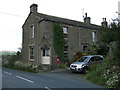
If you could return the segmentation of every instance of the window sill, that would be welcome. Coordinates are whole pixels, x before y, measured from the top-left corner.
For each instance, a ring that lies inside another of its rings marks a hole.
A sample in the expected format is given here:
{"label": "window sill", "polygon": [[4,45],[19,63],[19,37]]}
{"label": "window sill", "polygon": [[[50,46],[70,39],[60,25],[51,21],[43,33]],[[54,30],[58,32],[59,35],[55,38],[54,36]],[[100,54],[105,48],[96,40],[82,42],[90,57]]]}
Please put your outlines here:
{"label": "window sill", "polygon": [[30,61],[34,61],[34,59],[30,59]]}

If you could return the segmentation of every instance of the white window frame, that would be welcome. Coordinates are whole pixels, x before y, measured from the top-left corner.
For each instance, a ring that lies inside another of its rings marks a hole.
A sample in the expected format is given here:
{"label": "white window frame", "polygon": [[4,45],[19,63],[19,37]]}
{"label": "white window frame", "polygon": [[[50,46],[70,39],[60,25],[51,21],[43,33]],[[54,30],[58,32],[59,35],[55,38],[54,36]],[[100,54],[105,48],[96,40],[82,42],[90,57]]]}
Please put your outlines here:
{"label": "white window frame", "polygon": [[34,26],[34,24],[32,24],[31,27],[31,38],[34,38],[35,31]]}
{"label": "white window frame", "polygon": [[[31,44],[28,46],[29,54],[29,59],[30,61],[34,61],[35,57],[35,44]],[[30,48],[32,45],[34,47],[32,51]],[[31,55],[31,51],[33,54],[34,55]],[[30,57],[33,56],[33,58]]]}
{"label": "white window frame", "polygon": [[68,34],[68,28],[67,27],[63,27],[63,32],[64,34]]}
{"label": "white window frame", "polygon": [[92,31],[92,41],[95,42],[96,40],[96,32],[94,31]]}
{"label": "white window frame", "polygon": [[43,51],[43,52],[42,56],[45,57],[49,57],[50,55],[50,49],[41,49],[46,51]]}

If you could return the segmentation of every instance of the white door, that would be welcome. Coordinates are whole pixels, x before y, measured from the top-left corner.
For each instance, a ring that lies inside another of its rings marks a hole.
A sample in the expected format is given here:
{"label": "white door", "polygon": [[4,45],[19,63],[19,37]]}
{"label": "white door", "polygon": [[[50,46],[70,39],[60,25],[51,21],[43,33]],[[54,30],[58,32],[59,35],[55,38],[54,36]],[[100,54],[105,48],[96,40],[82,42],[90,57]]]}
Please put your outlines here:
{"label": "white door", "polygon": [[50,49],[43,49],[41,50],[42,52],[42,62],[40,63],[45,64],[49,65],[50,63]]}

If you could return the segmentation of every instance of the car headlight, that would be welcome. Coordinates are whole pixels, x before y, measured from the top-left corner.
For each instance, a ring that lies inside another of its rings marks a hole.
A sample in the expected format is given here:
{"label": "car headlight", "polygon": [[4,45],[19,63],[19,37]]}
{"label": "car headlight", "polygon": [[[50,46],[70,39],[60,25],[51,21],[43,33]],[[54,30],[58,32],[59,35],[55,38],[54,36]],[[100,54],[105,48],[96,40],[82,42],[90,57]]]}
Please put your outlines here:
{"label": "car headlight", "polygon": [[80,65],[77,65],[77,67],[82,67],[82,64],[78,64]]}

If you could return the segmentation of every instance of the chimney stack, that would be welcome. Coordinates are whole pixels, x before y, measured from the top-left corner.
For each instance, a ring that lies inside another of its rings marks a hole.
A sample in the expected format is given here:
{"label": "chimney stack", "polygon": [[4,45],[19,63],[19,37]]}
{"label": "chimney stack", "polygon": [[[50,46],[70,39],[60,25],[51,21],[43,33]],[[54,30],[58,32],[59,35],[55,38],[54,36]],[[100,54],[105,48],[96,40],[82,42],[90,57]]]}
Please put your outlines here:
{"label": "chimney stack", "polygon": [[33,13],[37,13],[37,9],[38,5],[36,4],[32,4],[30,7],[30,12]]}
{"label": "chimney stack", "polygon": [[87,17],[87,13],[85,13],[84,23],[86,23],[90,24],[91,22],[91,18],[89,17]]}
{"label": "chimney stack", "polygon": [[108,21],[107,23],[106,18],[103,18],[103,22],[101,24],[102,27],[107,27],[108,25]]}

